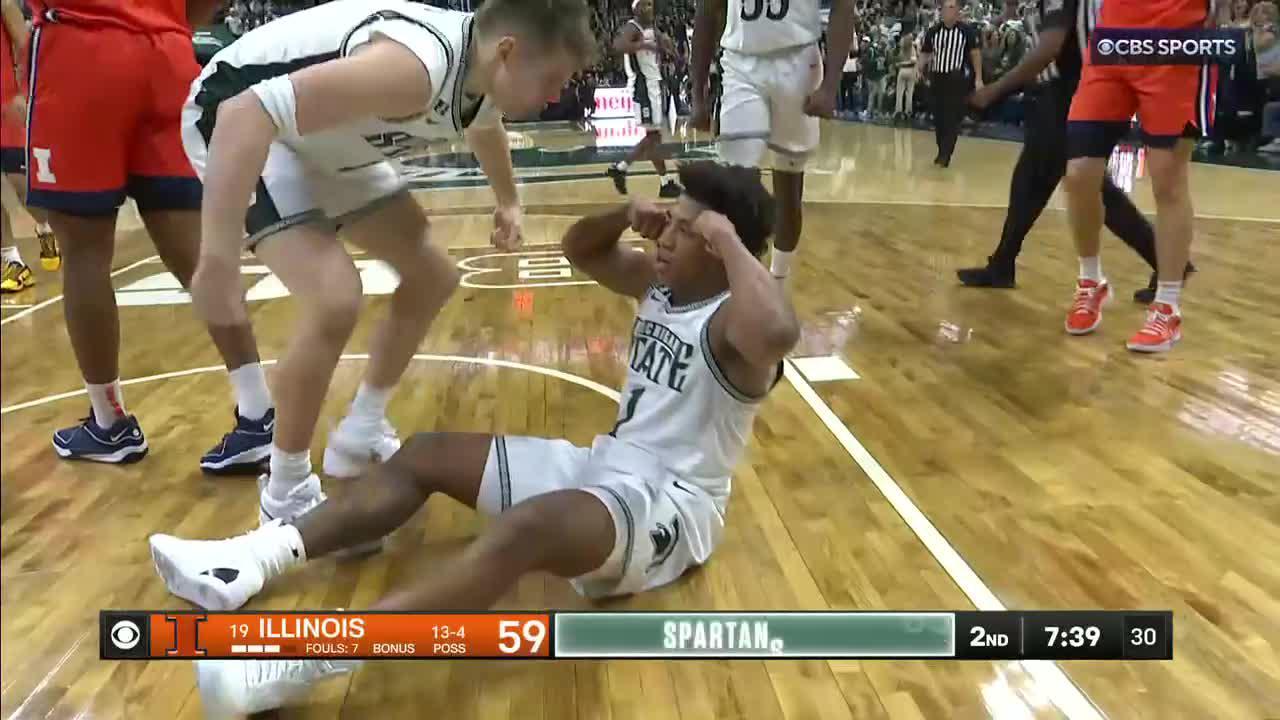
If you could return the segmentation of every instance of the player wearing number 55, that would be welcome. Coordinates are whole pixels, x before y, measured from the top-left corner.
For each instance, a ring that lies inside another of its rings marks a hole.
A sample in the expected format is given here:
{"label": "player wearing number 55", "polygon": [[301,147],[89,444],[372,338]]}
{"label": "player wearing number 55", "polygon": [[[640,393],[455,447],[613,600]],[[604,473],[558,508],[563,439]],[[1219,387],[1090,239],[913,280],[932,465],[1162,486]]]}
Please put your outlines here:
{"label": "player wearing number 55", "polygon": [[[773,201],[750,169],[700,162],[682,166],[678,173],[685,193],[668,209],[642,200],[576,222],[562,240],[568,260],[610,290],[640,300],[616,424],[586,449],[563,440],[459,433],[422,433],[410,439],[387,463],[371,468],[356,490],[326,501],[287,525],[277,520],[243,536],[221,541],[194,541],[156,534],[150,541],[154,562],[170,591],[209,610],[238,609],[272,578],[305,561],[382,538],[410,519],[433,493],[441,493],[497,518],[466,548],[375,603],[373,610],[478,610],[490,607],[526,573],[542,570],[569,579],[580,593],[593,598],[635,593],[673,582],[690,568],[706,562],[722,536],[733,469],[742,456],[758,405],[781,377],[781,361],[798,340],[799,325],[784,291],[759,261],[773,227]],[[264,661],[199,661],[196,674],[207,712],[256,712],[286,704],[320,678],[354,669],[354,663],[310,660]],[[649,253],[618,243],[628,227],[655,244]]]}

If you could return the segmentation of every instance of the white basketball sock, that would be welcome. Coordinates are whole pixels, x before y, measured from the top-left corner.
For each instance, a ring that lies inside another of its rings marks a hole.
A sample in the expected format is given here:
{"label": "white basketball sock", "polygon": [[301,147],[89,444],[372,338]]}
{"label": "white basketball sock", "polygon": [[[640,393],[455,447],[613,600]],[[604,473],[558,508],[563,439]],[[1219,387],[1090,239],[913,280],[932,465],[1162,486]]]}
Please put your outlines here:
{"label": "white basketball sock", "polygon": [[1180,294],[1183,284],[1181,281],[1158,281],[1154,301],[1157,303],[1165,303],[1171,306],[1176,313],[1179,309]]}
{"label": "white basketball sock", "polygon": [[1079,257],[1079,278],[1083,280],[1089,280],[1101,284],[1104,280],[1102,273],[1100,256]]}
{"label": "white basketball sock", "polygon": [[12,246],[6,246],[2,248],[2,255],[0,255],[0,260],[4,263],[8,263],[12,262],[21,264],[22,262],[18,247],[16,245]]}
{"label": "white basketball sock", "polygon": [[229,378],[233,386],[240,415],[250,420],[260,420],[273,405],[261,363],[255,362],[245,364],[229,372]]}
{"label": "white basketball sock", "polygon": [[375,388],[363,381],[359,387],[350,408],[349,417],[362,421],[378,422],[385,418],[387,405],[394,388]]}
{"label": "white basketball sock", "polygon": [[277,500],[283,500],[294,487],[307,480],[312,472],[309,449],[296,453],[283,452],[273,443],[271,450],[269,465],[269,482],[266,490]]}
{"label": "white basketball sock", "polygon": [[100,427],[106,429],[114,425],[118,420],[127,416],[123,403],[123,397],[118,378],[110,383],[104,384],[96,384],[86,383],[86,388],[91,402],[95,422]]}

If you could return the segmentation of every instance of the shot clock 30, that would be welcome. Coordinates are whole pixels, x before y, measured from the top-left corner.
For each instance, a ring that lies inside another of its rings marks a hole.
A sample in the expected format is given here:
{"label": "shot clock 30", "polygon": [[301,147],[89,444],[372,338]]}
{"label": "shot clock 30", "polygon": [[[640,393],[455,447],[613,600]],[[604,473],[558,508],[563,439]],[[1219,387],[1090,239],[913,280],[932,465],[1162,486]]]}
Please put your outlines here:
{"label": "shot clock 30", "polygon": [[1056,660],[1115,660],[1170,659],[1172,655],[1171,612],[1024,612],[1025,634],[1025,656]]}

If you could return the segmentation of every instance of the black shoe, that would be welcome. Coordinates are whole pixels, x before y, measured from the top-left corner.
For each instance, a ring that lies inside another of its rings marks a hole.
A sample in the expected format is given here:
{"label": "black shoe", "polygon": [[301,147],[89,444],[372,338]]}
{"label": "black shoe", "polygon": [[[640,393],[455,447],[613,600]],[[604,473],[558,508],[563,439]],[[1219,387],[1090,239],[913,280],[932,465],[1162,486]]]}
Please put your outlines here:
{"label": "black shoe", "polygon": [[[1154,302],[1157,284],[1157,273],[1153,272],[1150,277],[1149,283],[1147,287],[1136,290],[1133,294],[1133,300],[1138,304],[1148,305]],[[1194,265],[1189,262],[1184,272],[1183,282],[1185,283],[1189,275],[1197,271]]]}
{"label": "black shoe", "polygon": [[628,193],[627,186],[627,176],[626,171],[620,168],[615,165],[611,165],[606,171],[606,175],[611,178],[616,189],[620,194],[625,195]]}
{"label": "black shoe", "polygon": [[1014,270],[999,268],[989,264],[982,267],[963,268],[956,271],[957,277],[961,284],[968,287],[984,287],[1006,289],[1016,288]]}
{"label": "black shoe", "polygon": [[950,158],[939,158],[936,162],[937,165],[942,168],[949,168]]}
{"label": "black shoe", "polygon": [[659,196],[662,198],[677,198],[682,194],[683,189],[676,180],[668,180],[660,186]]}

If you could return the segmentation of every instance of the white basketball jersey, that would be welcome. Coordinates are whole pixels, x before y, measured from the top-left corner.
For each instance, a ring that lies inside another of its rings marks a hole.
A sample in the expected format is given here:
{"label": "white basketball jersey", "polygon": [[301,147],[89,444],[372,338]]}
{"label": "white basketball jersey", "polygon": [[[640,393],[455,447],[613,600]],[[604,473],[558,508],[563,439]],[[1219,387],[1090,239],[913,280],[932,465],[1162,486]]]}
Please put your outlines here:
{"label": "white basketball jersey", "polygon": [[819,11],[819,0],[728,0],[725,30],[721,40],[721,47],[736,52],[753,55],[772,53],[784,49],[809,45],[817,42],[821,33],[821,17]]}
{"label": "white basketball jersey", "polygon": [[634,322],[628,364],[628,375],[619,400],[619,415],[612,435],[620,441],[637,446],[662,459],[664,466],[677,477],[705,490],[723,510],[730,492],[732,472],[743,455],[760,398],[753,398],[734,388],[713,358],[708,334],[709,320],[729,295],[728,291],[707,300],[684,306],[672,306],[667,289],[652,285],[640,305]]}
{"label": "white basketball jersey", "polygon": [[267,91],[259,82],[352,53],[379,34],[400,43],[420,58],[430,77],[433,97],[420,115],[402,119],[367,118],[319,133],[290,137],[283,134],[276,139],[294,149],[316,168],[331,173],[340,173],[379,162],[435,140],[455,138],[469,125],[496,121],[500,116],[486,99],[468,97],[462,93],[472,35],[473,15],[402,0],[338,0],[282,17],[246,34],[215,55],[193,85],[193,101],[204,111],[197,126],[209,141],[219,103],[251,88],[260,93]]}
{"label": "white basketball jersey", "polygon": [[[657,52],[652,50],[641,50],[635,53],[628,53],[624,65],[629,87],[633,89],[637,80],[655,85],[661,78]],[[656,37],[654,28],[644,28],[636,19],[628,21],[639,29],[645,43],[656,43]]]}

